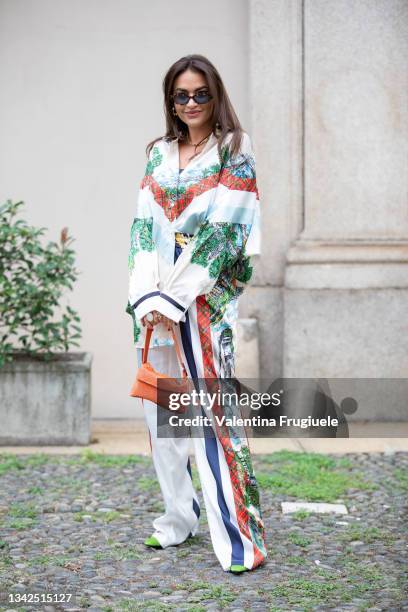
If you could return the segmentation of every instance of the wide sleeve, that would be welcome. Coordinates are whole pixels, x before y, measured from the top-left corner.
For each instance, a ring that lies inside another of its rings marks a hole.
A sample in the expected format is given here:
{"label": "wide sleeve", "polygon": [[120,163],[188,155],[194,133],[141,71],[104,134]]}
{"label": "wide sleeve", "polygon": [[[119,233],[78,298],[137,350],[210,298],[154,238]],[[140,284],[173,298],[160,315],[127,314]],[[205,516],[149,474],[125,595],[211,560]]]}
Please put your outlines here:
{"label": "wide sleeve", "polygon": [[208,209],[205,218],[192,239],[179,256],[159,295],[153,297],[150,306],[176,322],[187,320],[185,314],[188,308],[199,295],[209,293],[216,283],[222,270],[234,268],[238,271],[236,277],[242,282],[247,282],[251,275],[252,270],[249,264],[249,255],[259,253],[259,200],[256,182],[255,161],[249,137],[244,131],[239,152],[234,158],[227,154],[224,159],[220,173],[220,178],[212,205]]}
{"label": "wide sleeve", "polygon": [[159,282],[157,249],[153,237],[153,217],[151,211],[151,192],[148,179],[153,169],[157,149],[153,148],[148,161],[145,174],[140,185],[135,215],[130,230],[130,246],[128,258],[128,265],[129,279],[127,312],[140,319],[151,310],[149,306],[149,298],[153,295],[159,294],[158,288]]}

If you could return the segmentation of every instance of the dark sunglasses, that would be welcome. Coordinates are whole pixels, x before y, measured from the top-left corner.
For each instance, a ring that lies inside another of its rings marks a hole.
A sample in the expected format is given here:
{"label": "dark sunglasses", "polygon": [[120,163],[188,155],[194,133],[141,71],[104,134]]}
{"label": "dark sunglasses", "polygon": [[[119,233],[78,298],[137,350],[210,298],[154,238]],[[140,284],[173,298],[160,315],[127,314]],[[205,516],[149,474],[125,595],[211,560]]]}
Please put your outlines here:
{"label": "dark sunglasses", "polygon": [[191,96],[184,92],[178,92],[172,95],[172,99],[176,104],[185,105],[189,102],[191,97],[197,104],[203,104],[207,103],[211,100],[213,96],[207,91],[200,91],[195,94]]}

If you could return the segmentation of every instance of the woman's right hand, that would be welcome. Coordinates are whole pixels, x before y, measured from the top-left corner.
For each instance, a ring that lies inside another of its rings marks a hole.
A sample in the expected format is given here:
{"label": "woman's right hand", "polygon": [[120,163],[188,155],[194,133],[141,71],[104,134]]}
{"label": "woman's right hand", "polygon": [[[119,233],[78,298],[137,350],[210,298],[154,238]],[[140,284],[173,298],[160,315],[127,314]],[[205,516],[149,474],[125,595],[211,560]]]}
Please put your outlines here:
{"label": "woman's right hand", "polygon": [[[170,330],[174,323],[172,320],[155,310],[150,313],[147,313],[141,320],[143,326],[147,326],[148,329],[153,329],[155,325],[161,322],[166,325],[167,330]],[[150,314],[154,315],[153,316],[153,320],[149,321],[146,317]]]}

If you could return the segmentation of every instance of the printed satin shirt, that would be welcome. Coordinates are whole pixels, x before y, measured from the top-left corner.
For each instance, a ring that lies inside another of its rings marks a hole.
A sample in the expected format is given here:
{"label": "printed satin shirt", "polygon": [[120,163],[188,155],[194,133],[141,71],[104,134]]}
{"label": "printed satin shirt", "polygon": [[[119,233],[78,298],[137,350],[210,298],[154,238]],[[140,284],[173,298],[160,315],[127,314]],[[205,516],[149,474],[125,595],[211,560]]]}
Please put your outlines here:
{"label": "printed satin shirt", "polygon": [[[139,191],[136,215],[131,226],[128,263],[129,287],[126,312],[132,316],[134,342],[139,348],[144,345],[145,329],[139,320],[149,312],[155,309],[176,322],[195,327],[203,353],[210,351],[217,364],[205,369],[206,376],[215,371],[228,377],[233,371],[238,298],[252,275],[251,255],[260,254],[260,214],[254,155],[248,134],[243,132],[238,155],[232,156],[227,147],[232,135],[230,131],[222,146],[222,160],[218,153],[218,139],[213,133],[201,152],[180,172],[178,140],[159,140],[152,147]],[[163,323],[158,323],[152,338],[152,346],[171,345],[173,340]]]}

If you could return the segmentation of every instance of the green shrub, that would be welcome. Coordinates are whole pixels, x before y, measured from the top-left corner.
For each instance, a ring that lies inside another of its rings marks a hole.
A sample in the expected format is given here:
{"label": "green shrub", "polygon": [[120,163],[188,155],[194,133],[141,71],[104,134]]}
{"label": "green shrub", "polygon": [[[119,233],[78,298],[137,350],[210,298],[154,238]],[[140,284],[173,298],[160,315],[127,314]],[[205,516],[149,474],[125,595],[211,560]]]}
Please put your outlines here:
{"label": "green shrub", "polygon": [[[74,252],[68,245],[74,240],[68,236],[68,228],[62,228],[59,243],[49,242],[46,246],[42,246],[40,238],[46,228],[36,228],[17,218],[24,203],[8,201],[0,207],[0,368],[5,362],[10,362],[19,354],[34,356],[46,361],[52,359],[56,352],[68,351],[70,345],[78,345],[76,339],[81,337],[80,319],[77,313],[69,306],[64,310],[61,304],[61,298],[65,289],[72,289],[72,284],[77,278],[78,272],[74,267]],[[56,308],[60,309],[60,320],[54,320]]]}

